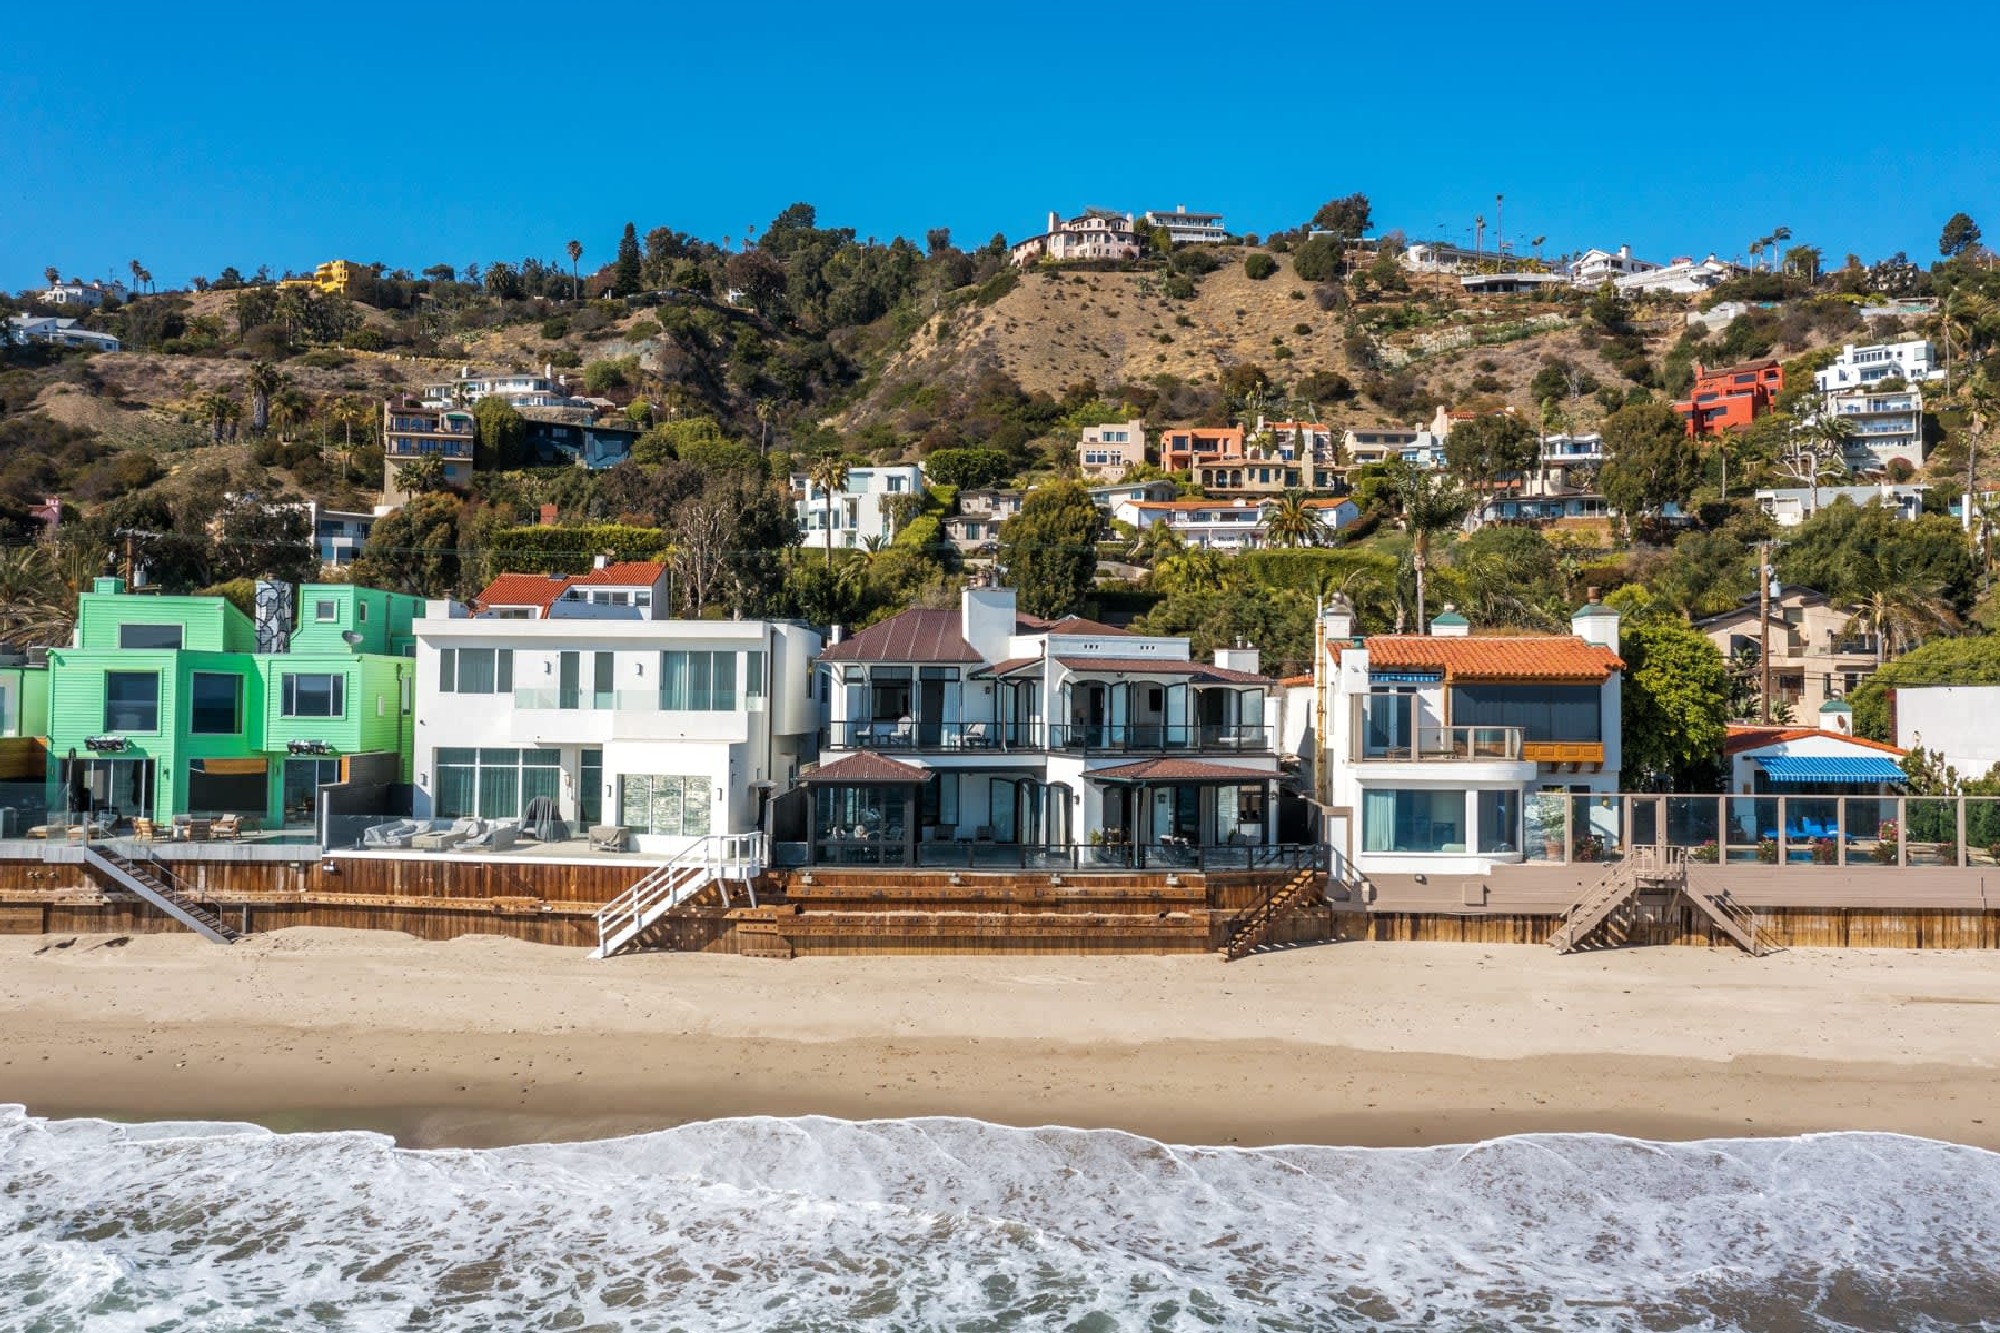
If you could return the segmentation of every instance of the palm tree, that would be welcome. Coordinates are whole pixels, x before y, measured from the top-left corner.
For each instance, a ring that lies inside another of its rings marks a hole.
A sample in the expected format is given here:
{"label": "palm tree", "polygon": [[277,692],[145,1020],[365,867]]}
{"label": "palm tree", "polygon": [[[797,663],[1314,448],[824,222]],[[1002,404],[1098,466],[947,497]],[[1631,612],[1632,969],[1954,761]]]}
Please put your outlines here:
{"label": "palm tree", "polygon": [[583,252],[583,248],[579,240],[571,239],[566,244],[567,253],[572,263],[573,289],[572,299],[575,304],[580,301],[580,278],[578,266]]}
{"label": "palm tree", "polygon": [[133,289],[134,295],[143,290],[144,282],[143,275],[145,271],[139,260],[133,259],[128,263],[133,280]]}
{"label": "palm tree", "polygon": [[307,396],[296,389],[288,386],[280,389],[272,399],[270,410],[270,422],[277,426],[281,434],[288,437],[309,420],[312,409],[312,402]]}
{"label": "palm tree", "polygon": [[840,454],[828,452],[814,459],[807,469],[807,497],[809,511],[812,488],[817,486],[826,500],[825,557],[828,568],[832,565],[834,497],[846,488],[849,475],[849,464]]}
{"label": "palm tree", "polygon": [[223,442],[225,427],[240,418],[240,407],[233,395],[221,390],[210,390],[201,395],[197,405],[202,418],[210,426],[212,443],[219,445]]}
{"label": "palm tree", "polygon": [[1416,617],[1419,633],[1428,625],[1426,595],[1430,545],[1433,534],[1450,531],[1462,523],[1473,507],[1473,497],[1448,474],[1402,465],[1392,479],[1391,489],[1403,527],[1411,533],[1416,602]]}
{"label": "palm tree", "polygon": [[1878,666],[1916,645],[1932,632],[1955,633],[1961,628],[1961,621],[1950,603],[1933,587],[1921,587],[1899,582],[1882,586],[1863,600],[1848,629],[1865,626],[1875,635]]}
{"label": "palm tree", "polygon": [[263,435],[269,427],[271,396],[287,382],[288,377],[269,362],[257,361],[252,363],[246,378],[252,397],[252,426],[254,434]]}
{"label": "palm tree", "polygon": [[1784,475],[1812,489],[1811,513],[1819,509],[1819,493],[1822,486],[1847,476],[1845,453],[1856,432],[1852,423],[1830,411],[1820,410],[1795,422],[1780,449],[1775,467]]}
{"label": "palm tree", "polygon": [[60,280],[60,270],[54,266],[44,268],[44,276],[50,288],[56,287]]}
{"label": "palm tree", "polygon": [[1156,568],[1160,561],[1169,558],[1186,549],[1186,544],[1180,532],[1165,522],[1156,521],[1141,528],[1132,548],[1134,559]]}
{"label": "palm tree", "polygon": [[1303,492],[1291,490],[1284,493],[1267,513],[1265,523],[1266,539],[1271,546],[1283,549],[1319,546],[1327,530],[1309,504]]}

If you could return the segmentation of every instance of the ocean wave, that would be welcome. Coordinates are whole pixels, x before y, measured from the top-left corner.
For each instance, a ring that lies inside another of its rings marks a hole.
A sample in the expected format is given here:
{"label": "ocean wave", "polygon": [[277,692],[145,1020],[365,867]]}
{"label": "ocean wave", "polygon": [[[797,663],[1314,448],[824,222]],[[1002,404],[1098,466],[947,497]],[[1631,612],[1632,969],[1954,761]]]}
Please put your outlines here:
{"label": "ocean wave", "polygon": [[12,1333],[262,1333],[266,1330],[650,1330],[1355,1329],[2000,1329],[2000,1155],[1903,1136],[1858,1133],[1663,1144],[1599,1135],[1532,1135],[1433,1149],[1175,1147],[1117,1132],[1002,1127],[971,1120],[727,1119],[616,1140],[482,1150],[407,1150],[369,1133],[276,1134],[244,1125],[45,1120],[0,1106],[0,1329]]}

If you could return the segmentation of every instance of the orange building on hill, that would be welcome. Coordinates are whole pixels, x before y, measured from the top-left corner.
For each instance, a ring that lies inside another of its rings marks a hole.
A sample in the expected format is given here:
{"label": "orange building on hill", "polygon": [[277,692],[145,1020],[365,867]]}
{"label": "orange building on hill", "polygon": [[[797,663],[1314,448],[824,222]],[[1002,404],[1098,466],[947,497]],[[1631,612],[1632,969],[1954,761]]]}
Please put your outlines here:
{"label": "orange building on hill", "polygon": [[1699,362],[1694,363],[1694,383],[1687,399],[1673,403],[1674,410],[1685,420],[1690,437],[1707,438],[1744,427],[1771,410],[1783,381],[1782,366],[1775,358],[1720,368],[1706,368]]}

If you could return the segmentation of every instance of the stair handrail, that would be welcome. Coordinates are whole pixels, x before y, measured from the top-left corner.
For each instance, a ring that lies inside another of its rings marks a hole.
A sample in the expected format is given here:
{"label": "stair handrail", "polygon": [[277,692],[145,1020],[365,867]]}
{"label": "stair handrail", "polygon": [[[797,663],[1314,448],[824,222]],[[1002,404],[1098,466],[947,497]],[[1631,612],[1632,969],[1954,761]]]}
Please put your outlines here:
{"label": "stair handrail", "polygon": [[[629,928],[637,927],[661,898],[671,898],[691,879],[703,884],[713,880],[751,881],[762,873],[765,857],[762,832],[706,835],[651,871],[596,912],[600,955],[608,941]],[[687,877],[683,872],[696,870],[702,873]]]}
{"label": "stair handrail", "polygon": [[1258,926],[1268,926],[1268,920],[1260,921],[1260,915],[1269,915],[1275,900],[1288,891],[1305,875],[1317,876],[1329,873],[1328,857],[1321,853],[1331,849],[1318,848],[1290,867],[1291,873],[1268,884],[1255,902],[1231,916],[1225,927],[1223,948],[1225,956],[1233,960],[1256,946],[1247,944],[1239,953],[1239,945],[1247,934]]}

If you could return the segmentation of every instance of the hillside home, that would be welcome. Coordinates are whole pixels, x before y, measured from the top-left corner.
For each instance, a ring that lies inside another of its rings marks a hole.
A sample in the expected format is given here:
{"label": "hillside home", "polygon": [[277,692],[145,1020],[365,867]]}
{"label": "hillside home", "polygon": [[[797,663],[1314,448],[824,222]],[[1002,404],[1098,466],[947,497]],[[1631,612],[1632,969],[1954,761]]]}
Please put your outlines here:
{"label": "hillside home", "polygon": [[405,464],[427,457],[436,457],[442,465],[445,486],[457,489],[469,488],[475,463],[476,423],[471,411],[388,401],[383,404],[382,442],[384,455],[383,501],[395,507],[408,502],[411,493],[397,483],[397,470]]}
{"label": "hillside home", "polygon": [[469,408],[489,397],[500,398],[518,409],[533,407],[575,407],[581,402],[569,394],[567,381],[554,376],[552,368],[546,367],[541,373],[515,372],[476,374],[467,369],[453,380],[424,385],[421,400],[423,406],[438,408]]}
{"label": "hillside home", "polygon": [[[1809,589],[1780,587],[1771,600],[1768,636],[1772,674],[1772,707],[1789,707],[1797,717],[1815,717],[1826,702],[1850,696],[1878,667],[1878,638],[1856,624],[1854,609],[1835,606],[1822,594]],[[1694,623],[1754,689],[1761,682],[1759,598],[1752,594],[1735,610]]]}
{"label": "hillside home", "polygon": [[364,545],[376,521],[389,511],[385,506],[367,511],[340,510],[325,506],[315,500],[307,502],[305,507],[312,530],[312,539],[323,569],[336,570],[352,563]]}
{"label": "hillside home", "polygon": [[[669,620],[663,598],[614,606],[558,597],[547,614],[528,619],[507,615],[522,593],[498,580],[479,597],[476,615],[452,602],[431,602],[413,627],[420,692],[415,731],[416,814],[420,817],[522,821],[534,801],[545,796],[573,835],[616,826],[641,851],[676,854],[708,835],[758,831],[773,793],[789,790],[802,763],[810,760],[822,719],[811,686],[811,665],[821,646],[819,634],[790,622]],[[608,566],[618,577],[636,586],[645,568]],[[602,591],[585,579],[570,591]]]}
{"label": "hillside home", "polygon": [[1861,346],[1846,344],[1836,359],[1814,374],[1814,385],[1823,395],[1872,386],[1886,379],[1900,379],[1908,385],[1945,379],[1945,370],[1936,360],[1932,344],[1926,339],[1916,338],[1892,343]]}
{"label": "hillside home", "polygon": [[1052,210],[1047,216],[1047,231],[1013,245],[1011,252],[1012,262],[1022,266],[1045,259],[1055,262],[1090,261],[1119,261],[1136,259],[1142,251],[1132,215],[1111,210],[1087,209],[1084,213],[1066,220]]}
{"label": "hillside home", "polygon": [[1471,636],[1466,620],[1446,608],[1426,635],[1358,636],[1351,606],[1336,597],[1323,614],[1315,677],[1324,761],[1318,768],[1319,799],[1340,816],[1335,851],[1364,873],[1483,873],[1495,864],[1521,862],[1548,834],[1543,797],[1607,796],[1619,790],[1622,663],[1617,614],[1598,604],[1578,610],[1568,636]]}
{"label": "hillside home", "polygon": [[37,342],[58,346],[98,351],[119,351],[122,346],[120,340],[111,334],[85,328],[75,318],[17,315],[8,317],[0,328],[0,341],[20,345]]}
{"label": "hillside home", "polygon": [[[1113,507],[1112,516],[1142,530],[1157,524],[1170,528],[1191,548],[1230,551],[1257,549],[1269,546],[1268,521],[1271,509],[1279,502],[1273,498],[1218,497],[1210,499],[1122,501]],[[1359,509],[1351,499],[1315,498],[1303,502],[1326,529],[1328,537],[1359,519]]]}
{"label": "hillside home", "polygon": [[1350,468],[1399,461],[1420,469],[1435,469],[1445,466],[1443,438],[1441,433],[1422,425],[1408,428],[1386,427],[1349,428],[1344,432],[1342,447]]}
{"label": "hillside home", "polygon": [[1149,210],[1143,216],[1143,223],[1148,228],[1166,228],[1174,246],[1224,243],[1230,239],[1230,234],[1223,225],[1223,213],[1188,212],[1184,205],[1177,205],[1173,211]]}
{"label": "hillside home", "polygon": [[1078,447],[1079,469],[1087,482],[1115,482],[1121,480],[1129,469],[1147,461],[1147,440],[1143,421],[1135,418],[1129,421],[1088,426],[1083,429]]}
{"label": "hillside home", "polygon": [[1164,471],[1192,473],[1196,481],[1206,485],[1201,474],[1241,467],[1244,457],[1245,431],[1238,427],[1172,427],[1161,431],[1159,440],[1160,465]]}
{"label": "hillside home", "polygon": [[1843,500],[1858,507],[1878,503],[1902,520],[1913,520],[1921,516],[1927,487],[1923,485],[1896,485],[1884,483],[1871,486],[1823,486],[1816,489],[1803,487],[1758,489],[1755,493],[1756,504],[1780,527],[1798,527],[1817,512]]}
{"label": "hillside home", "polygon": [[73,644],[50,652],[49,809],[88,810],[114,821],[234,814],[270,827],[314,827],[321,786],[351,779],[391,783],[407,781],[413,699],[410,625],[421,607],[420,599],[343,584],[258,585],[255,620],[221,597],[136,595],[117,578],[102,578],[80,598]]}
{"label": "hillside home", "polygon": [[1613,286],[1622,296],[1637,296],[1649,294],[1692,295],[1710,290],[1744,272],[1739,266],[1720,260],[1712,253],[1699,261],[1689,257],[1676,257],[1669,264],[1612,278]]}
{"label": "hillside home", "polygon": [[1655,271],[1664,266],[1634,257],[1629,245],[1621,245],[1616,252],[1592,248],[1579,256],[1570,264],[1570,277],[1576,287],[1595,288],[1605,283]]}
{"label": "hillside home", "polygon": [[1324,423],[1300,421],[1267,421],[1259,416],[1255,434],[1268,438],[1281,457],[1296,461],[1303,487],[1317,491],[1333,490],[1342,483],[1338,446],[1332,429]]}
{"label": "hillside home", "polygon": [[1119,506],[1130,502],[1174,499],[1180,491],[1174,482],[1163,479],[1153,479],[1144,481],[1129,481],[1089,487],[1088,491],[1094,504],[1108,516],[1115,516]]}
{"label": "hillside home", "polygon": [[1848,468],[1859,473],[1879,472],[1900,458],[1914,469],[1925,461],[1924,398],[1920,389],[1909,388],[1901,390],[1877,391],[1862,389],[1828,392],[1822,396],[1825,410],[1847,425],[1852,433],[1843,450]]}
{"label": "hillside home", "polygon": [[912,609],[827,647],[819,660],[831,717],[821,764],[803,777],[810,801],[808,858],[816,864],[979,865],[983,855],[1016,864],[1044,848],[1064,864],[1082,846],[1108,864],[1194,864],[1201,856],[1274,843],[1278,833],[1277,702],[1254,649],[1218,650],[1214,664],[1192,660],[1186,638],[1135,635],[1077,617],[1053,622],[1018,615],[1011,588],[965,588],[958,610]]}
{"label": "hillside home", "polygon": [[634,445],[642,433],[637,427],[623,422],[582,424],[525,415],[522,423],[525,460],[531,466],[576,466],[591,470],[607,469],[629,459]]}
{"label": "hillside home", "polygon": [[924,497],[926,490],[922,469],[916,465],[850,468],[843,489],[829,496],[803,472],[793,473],[789,481],[795,497],[794,508],[802,532],[801,547],[812,550],[861,548],[867,542],[885,543],[894,537],[898,524],[890,497],[907,496]]}
{"label": "hillside home", "polygon": [[124,285],[116,281],[102,282],[70,279],[56,282],[36,296],[38,300],[49,305],[96,309],[110,301],[124,302],[128,293]]}
{"label": "hillside home", "polygon": [[1771,410],[1784,381],[1781,363],[1773,358],[1719,368],[1705,367],[1699,360],[1693,364],[1694,383],[1687,398],[1673,403],[1673,410],[1685,420],[1690,437],[1706,438],[1745,427]]}
{"label": "hillside home", "polygon": [[282,279],[279,287],[312,288],[331,295],[350,296],[361,280],[372,276],[371,268],[351,261],[338,259],[318,264],[311,275]]}
{"label": "hillside home", "polygon": [[600,555],[586,574],[547,573],[506,573],[495,577],[475,598],[474,609],[481,619],[517,619],[650,620],[670,607],[670,572],[664,563],[653,561],[614,562]]}
{"label": "hillside home", "polygon": [[1020,512],[1026,492],[1015,489],[984,488],[959,492],[958,501],[959,513],[946,519],[943,525],[947,537],[963,553],[990,553],[995,549],[1001,525]]}

